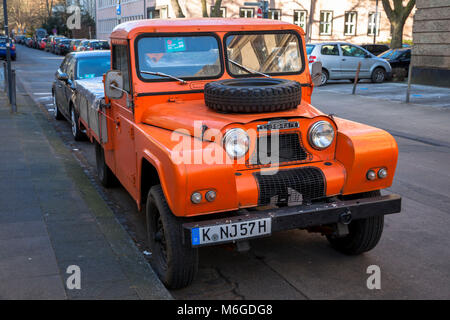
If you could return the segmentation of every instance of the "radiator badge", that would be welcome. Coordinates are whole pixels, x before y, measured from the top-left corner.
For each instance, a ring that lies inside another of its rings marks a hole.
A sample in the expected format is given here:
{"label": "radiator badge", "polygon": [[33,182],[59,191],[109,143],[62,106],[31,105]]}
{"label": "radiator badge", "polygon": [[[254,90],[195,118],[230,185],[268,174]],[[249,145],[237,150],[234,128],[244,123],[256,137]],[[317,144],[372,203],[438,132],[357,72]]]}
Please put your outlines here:
{"label": "radiator badge", "polygon": [[266,124],[258,125],[257,127],[258,131],[263,130],[268,130],[266,131],[275,130],[281,130],[288,129],[299,128],[299,123],[298,121],[292,122],[287,121],[289,120],[272,120],[274,121],[270,121]]}

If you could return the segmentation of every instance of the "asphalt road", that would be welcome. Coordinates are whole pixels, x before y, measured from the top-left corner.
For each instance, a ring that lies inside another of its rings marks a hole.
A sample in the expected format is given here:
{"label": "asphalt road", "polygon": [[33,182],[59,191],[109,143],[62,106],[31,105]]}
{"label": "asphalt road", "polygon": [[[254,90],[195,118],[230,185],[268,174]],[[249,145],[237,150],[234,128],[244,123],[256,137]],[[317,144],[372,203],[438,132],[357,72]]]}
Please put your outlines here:
{"label": "asphalt road", "polygon": [[[297,230],[275,234],[273,237],[251,241],[252,249],[247,253],[238,253],[229,246],[214,247],[200,249],[200,271],[193,285],[183,290],[172,291],[174,297],[182,299],[427,299],[450,299],[450,241],[448,233],[450,216],[450,110],[430,96],[409,105],[396,102],[397,84],[387,83],[381,92],[393,91],[392,98],[379,92],[366,97],[362,95],[350,96],[347,83],[338,83],[317,89],[313,96],[313,104],[324,112],[383,128],[391,132],[397,140],[400,152],[398,168],[393,186],[387,191],[401,194],[403,198],[403,209],[401,214],[387,216],[383,236],[378,246],[370,252],[356,257],[346,257],[334,251],[322,236]],[[105,200],[143,252],[146,250],[143,214],[137,212],[134,202],[122,187],[106,190],[100,187],[95,178],[95,158],[93,148],[88,142],[74,142],[71,136],[69,122],[49,120],[83,167]],[[29,94],[47,110],[52,110],[51,95],[51,85],[55,71],[62,58],[18,45],[18,60],[14,64],[19,79]],[[367,268],[372,265],[380,266],[381,273],[381,289],[369,290],[366,285]],[[450,101],[450,89],[440,90],[441,100]],[[364,83],[367,92],[376,92],[378,85]],[[427,87],[422,93],[426,95],[432,88]]]}

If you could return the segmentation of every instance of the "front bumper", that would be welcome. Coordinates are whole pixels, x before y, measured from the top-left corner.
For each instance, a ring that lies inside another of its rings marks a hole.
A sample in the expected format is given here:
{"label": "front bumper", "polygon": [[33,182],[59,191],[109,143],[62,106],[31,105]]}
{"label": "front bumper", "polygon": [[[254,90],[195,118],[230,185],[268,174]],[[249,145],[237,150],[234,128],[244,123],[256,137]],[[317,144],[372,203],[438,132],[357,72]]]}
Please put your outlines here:
{"label": "front bumper", "polygon": [[[354,220],[364,219],[370,217],[398,213],[401,211],[401,196],[394,194],[389,195],[342,201],[336,201],[329,203],[324,203],[286,207],[261,211],[249,212],[245,214],[219,219],[191,222],[183,224],[184,240],[185,245],[193,247],[206,246],[204,245],[192,245],[193,229],[221,225],[226,225],[234,223],[263,219],[271,219],[271,233],[275,232],[300,228],[301,229],[338,223],[342,223],[347,224]],[[236,242],[232,240],[230,241],[219,241],[205,245],[213,245],[232,242]],[[259,238],[260,236],[238,239],[241,240]]]}

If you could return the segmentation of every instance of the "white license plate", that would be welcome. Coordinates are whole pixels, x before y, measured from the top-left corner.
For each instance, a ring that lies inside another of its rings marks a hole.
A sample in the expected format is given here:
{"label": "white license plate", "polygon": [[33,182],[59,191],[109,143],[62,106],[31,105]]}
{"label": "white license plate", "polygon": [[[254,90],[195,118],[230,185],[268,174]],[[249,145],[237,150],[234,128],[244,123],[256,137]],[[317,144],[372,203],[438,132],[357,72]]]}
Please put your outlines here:
{"label": "white license plate", "polygon": [[5,47],[0,47],[0,50],[5,50],[7,48]]}
{"label": "white license plate", "polygon": [[271,218],[244,221],[233,223],[216,225],[212,226],[193,228],[191,231],[191,240],[193,246],[208,244],[233,241],[241,239],[250,238],[271,234]]}

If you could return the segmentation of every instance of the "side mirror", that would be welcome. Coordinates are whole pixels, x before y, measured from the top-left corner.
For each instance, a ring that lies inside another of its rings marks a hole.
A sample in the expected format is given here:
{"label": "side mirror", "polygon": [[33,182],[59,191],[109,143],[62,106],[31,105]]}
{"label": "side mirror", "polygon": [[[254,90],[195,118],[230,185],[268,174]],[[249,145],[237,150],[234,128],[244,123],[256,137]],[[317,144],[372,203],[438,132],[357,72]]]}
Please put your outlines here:
{"label": "side mirror", "polygon": [[322,63],[318,61],[319,62],[314,62],[311,67],[311,73],[312,81],[314,86],[320,86],[321,82],[322,70]]}
{"label": "side mirror", "polygon": [[62,72],[61,70],[58,70],[57,75],[57,79],[61,81],[66,82],[70,79],[69,78],[67,74]]}
{"label": "side mirror", "polygon": [[105,92],[106,96],[110,99],[118,99],[122,98],[122,97],[125,92],[123,88],[123,77],[121,72],[119,71],[111,70],[106,73],[105,82]]}

